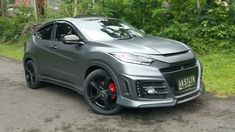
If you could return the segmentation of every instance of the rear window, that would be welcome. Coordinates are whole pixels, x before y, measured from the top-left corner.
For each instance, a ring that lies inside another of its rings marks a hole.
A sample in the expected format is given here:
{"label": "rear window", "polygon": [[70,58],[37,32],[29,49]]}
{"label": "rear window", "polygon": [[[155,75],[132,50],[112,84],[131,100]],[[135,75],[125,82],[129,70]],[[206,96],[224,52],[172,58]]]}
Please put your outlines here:
{"label": "rear window", "polygon": [[53,25],[48,25],[50,26],[47,26],[39,30],[36,34],[36,36],[38,39],[51,40],[51,36]]}

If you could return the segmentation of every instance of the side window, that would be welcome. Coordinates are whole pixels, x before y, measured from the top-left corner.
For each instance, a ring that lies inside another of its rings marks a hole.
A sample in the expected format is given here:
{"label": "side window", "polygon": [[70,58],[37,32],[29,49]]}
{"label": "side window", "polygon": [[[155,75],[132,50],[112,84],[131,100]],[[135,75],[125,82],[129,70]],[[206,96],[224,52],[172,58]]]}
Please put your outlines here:
{"label": "side window", "polygon": [[76,30],[75,32],[74,28],[67,24],[61,23],[62,24],[57,24],[56,32],[56,36],[55,37],[56,41],[62,41],[64,36],[69,35],[77,35]]}
{"label": "side window", "polygon": [[53,25],[48,25],[50,26],[47,26],[39,30],[36,34],[36,36],[38,39],[51,40],[51,36]]}

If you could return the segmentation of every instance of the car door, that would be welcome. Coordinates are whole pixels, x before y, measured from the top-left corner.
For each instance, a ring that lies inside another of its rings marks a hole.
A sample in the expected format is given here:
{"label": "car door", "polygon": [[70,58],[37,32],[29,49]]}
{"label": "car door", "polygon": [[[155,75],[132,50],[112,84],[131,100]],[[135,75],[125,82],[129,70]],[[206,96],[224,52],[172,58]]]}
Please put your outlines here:
{"label": "car door", "polygon": [[83,80],[81,75],[81,71],[80,69],[84,63],[84,58],[85,58],[83,54],[86,49],[86,46],[84,45],[75,44],[71,45],[65,44],[63,42],[63,37],[67,35],[75,35],[79,36],[78,32],[75,29],[72,25],[68,23],[63,21],[59,21],[56,25],[54,39],[53,43],[54,49],[52,53],[51,51],[51,56],[53,64],[54,72],[55,70],[54,77],[56,78],[67,83],[69,83],[75,86],[77,86],[81,85],[81,80]]}
{"label": "car door", "polygon": [[49,23],[51,24],[46,25],[37,31],[34,35],[34,43],[36,47],[36,48],[32,49],[34,50],[33,53],[38,66],[40,73],[42,76],[46,76],[50,75],[53,68],[51,64],[51,60],[50,55],[51,57],[51,52],[53,33],[54,24],[53,23]]}

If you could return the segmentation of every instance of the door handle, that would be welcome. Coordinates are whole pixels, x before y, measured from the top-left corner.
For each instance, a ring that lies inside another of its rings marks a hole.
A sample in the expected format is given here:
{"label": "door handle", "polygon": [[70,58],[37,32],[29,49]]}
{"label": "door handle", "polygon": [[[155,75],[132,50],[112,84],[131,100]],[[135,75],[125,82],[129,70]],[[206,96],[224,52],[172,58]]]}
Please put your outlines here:
{"label": "door handle", "polygon": [[55,45],[51,46],[51,49],[57,49],[57,47],[58,46]]}

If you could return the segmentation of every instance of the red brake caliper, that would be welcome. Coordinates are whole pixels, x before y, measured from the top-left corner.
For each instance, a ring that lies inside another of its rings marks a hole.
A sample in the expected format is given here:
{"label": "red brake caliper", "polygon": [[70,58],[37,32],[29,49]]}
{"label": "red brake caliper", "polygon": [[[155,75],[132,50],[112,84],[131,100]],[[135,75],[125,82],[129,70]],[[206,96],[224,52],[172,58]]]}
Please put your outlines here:
{"label": "red brake caliper", "polygon": [[[111,93],[116,93],[116,88],[114,83],[112,82],[110,82],[109,85],[109,89]],[[116,96],[111,96],[111,97],[114,101],[116,98]]]}

